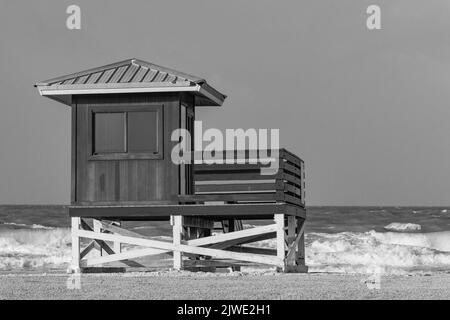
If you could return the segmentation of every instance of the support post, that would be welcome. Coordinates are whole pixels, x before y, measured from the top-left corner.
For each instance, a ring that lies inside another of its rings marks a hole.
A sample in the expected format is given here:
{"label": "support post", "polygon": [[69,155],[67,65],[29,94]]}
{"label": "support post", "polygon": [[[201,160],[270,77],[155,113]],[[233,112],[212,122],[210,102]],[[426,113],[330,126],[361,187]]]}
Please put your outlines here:
{"label": "support post", "polygon": [[69,273],[80,273],[80,239],[77,233],[80,227],[80,223],[81,219],[78,217],[72,217],[71,220],[71,227],[72,249],[72,259],[71,264],[68,270]]}
{"label": "support post", "polygon": [[287,218],[288,226],[288,231],[287,244],[288,248],[293,247],[294,253],[295,254],[289,255],[286,258],[286,265],[291,266],[295,266],[296,264],[297,250],[297,245],[294,243],[296,239],[296,230],[297,224],[296,217],[291,215],[290,214]]}
{"label": "support post", "polygon": [[275,214],[274,217],[275,222],[276,226],[276,237],[277,253],[277,257],[282,260],[284,261],[283,266],[278,267],[277,270],[281,272],[285,272],[286,268],[285,255],[285,229],[284,231],[285,225],[285,215],[283,214]]}
{"label": "support post", "polygon": [[[93,220],[93,231],[97,233],[101,233],[102,227],[101,221],[94,219]],[[100,245],[96,245],[96,247],[99,253],[98,256],[103,256],[103,254],[102,247]]]}
{"label": "support post", "polygon": [[173,243],[175,247],[175,249],[173,252],[173,265],[175,270],[181,270],[183,266],[182,265],[182,254],[180,250],[179,249],[177,250],[176,246],[178,246],[181,244],[181,240],[183,231],[183,217],[180,215],[172,215],[171,218],[172,223],[173,227]]}
{"label": "support post", "polygon": [[299,241],[297,249],[296,262],[297,265],[301,266],[305,266],[305,237],[304,228],[305,220],[303,219],[297,219],[297,233],[301,233],[300,241]]}
{"label": "support post", "polygon": [[[228,222],[228,232],[233,232],[238,231],[236,227],[236,219],[229,219]],[[237,272],[241,271],[241,267],[239,266],[230,266],[229,271],[232,272]]]}
{"label": "support post", "polygon": [[[114,242],[113,248],[115,253],[117,254],[122,252],[122,246],[120,242],[116,241],[117,242]],[[112,225],[119,227],[121,227],[121,222],[119,221],[115,221],[111,223],[113,224]]]}

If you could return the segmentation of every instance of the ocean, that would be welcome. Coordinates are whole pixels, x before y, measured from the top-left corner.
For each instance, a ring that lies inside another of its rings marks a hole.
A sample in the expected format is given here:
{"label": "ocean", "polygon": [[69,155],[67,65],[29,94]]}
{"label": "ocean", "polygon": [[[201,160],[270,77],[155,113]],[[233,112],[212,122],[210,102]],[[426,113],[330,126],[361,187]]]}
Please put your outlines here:
{"label": "ocean", "polygon": [[[309,207],[307,211],[306,238],[306,262],[310,272],[403,274],[445,272],[450,271],[450,208],[442,207]],[[4,272],[13,271],[17,272],[44,271],[65,271],[70,260],[70,223],[66,206],[57,206],[5,205],[0,207],[0,271]],[[144,223],[132,222],[125,226],[149,236],[167,236],[171,234],[170,226],[166,223]],[[268,240],[258,244],[274,247],[273,240]],[[259,223],[252,221],[246,221],[247,226]]]}

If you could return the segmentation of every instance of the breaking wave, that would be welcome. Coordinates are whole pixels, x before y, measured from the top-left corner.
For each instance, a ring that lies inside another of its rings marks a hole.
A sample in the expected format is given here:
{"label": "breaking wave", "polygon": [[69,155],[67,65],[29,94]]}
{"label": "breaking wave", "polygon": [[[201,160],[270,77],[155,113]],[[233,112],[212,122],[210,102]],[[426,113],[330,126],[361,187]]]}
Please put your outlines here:
{"label": "breaking wave", "polygon": [[[403,273],[444,271],[450,270],[450,231],[425,233],[398,232],[398,227],[396,232],[378,232],[374,231],[329,233],[313,232],[306,234],[306,263],[309,267],[310,272],[403,274]],[[60,268],[62,271],[70,260],[70,228],[23,228],[7,230],[0,232],[0,270],[51,268]],[[274,240],[266,240],[251,245],[254,246],[263,246],[276,247]]]}
{"label": "breaking wave", "polygon": [[[402,274],[418,272],[446,271],[450,270],[450,232],[420,233],[377,232],[370,231],[365,233],[345,232],[332,234],[326,233],[312,233],[306,234],[306,262],[310,272],[353,273],[365,273]],[[258,242],[257,247],[264,246],[276,247],[274,239]]]}
{"label": "breaking wave", "polygon": [[54,229],[56,228],[41,225],[37,224],[27,225],[27,224],[8,222],[4,222],[3,225],[8,226],[20,228],[31,229],[45,229],[49,230]]}
{"label": "breaking wave", "polygon": [[421,225],[417,224],[409,223],[401,223],[393,222],[395,223],[390,223],[390,224],[384,227],[384,229],[394,231],[399,231],[403,232],[408,231],[420,231],[421,229]]}
{"label": "breaking wave", "polygon": [[347,232],[336,234],[318,234],[314,233],[308,235],[307,254],[306,258],[311,271],[324,272],[367,273],[407,273],[417,271],[424,272],[446,270],[450,270],[450,232],[420,233],[415,234],[391,232],[382,233],[373,231],[362,233],[355,233]]}
{"label": "breaking wave", "polygon": [[49,229],[43,228],[30,228],[26,229],[19,229],[0,232],[0,270],[25,269],[32,269],[52,267],[61,267],[70,261],[70,230],[65,228],[53,228]]}

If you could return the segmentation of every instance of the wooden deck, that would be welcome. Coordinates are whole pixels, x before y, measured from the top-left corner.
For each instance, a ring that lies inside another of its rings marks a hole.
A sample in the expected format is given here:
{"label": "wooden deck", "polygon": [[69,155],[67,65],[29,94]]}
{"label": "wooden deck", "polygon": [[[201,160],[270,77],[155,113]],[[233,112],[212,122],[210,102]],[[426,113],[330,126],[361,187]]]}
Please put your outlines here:
{"label": "wooden deck", "polygon": [[206,216],[213,220],[221,220],[229,218],[242,219],[272,219],[274,214],[284,214],[296,216],[305,219],[306,217],[306,209],[301,207],[286,203],[246,203],[242,204],[191,204],[169,205],[141,205],[119,206],[70,206],[69,211],[71,217],[97,218],[110,219],[120,219],[124,221],[144,220],[149,221],[160,221],[169,220],[171,215],[194,216]]}

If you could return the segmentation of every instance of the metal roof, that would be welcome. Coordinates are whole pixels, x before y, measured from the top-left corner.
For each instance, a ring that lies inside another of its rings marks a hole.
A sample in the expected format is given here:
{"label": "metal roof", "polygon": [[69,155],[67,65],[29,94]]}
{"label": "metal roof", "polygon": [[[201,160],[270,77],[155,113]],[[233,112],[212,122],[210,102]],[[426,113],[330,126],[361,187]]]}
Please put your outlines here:
{"label": "metal roof", "polygon": [[190,92],[195,96],[196,106],[221,106],[226,96],[208,85],[204,79],[188,74],[140,60],[136,59],[129,59],[123,61],[55,78],[40,82],[35,85],[38,89],[40,94],[61,102],[70,105],[72,100],[72,95],[87,94],[135,93],[140,92]]}

